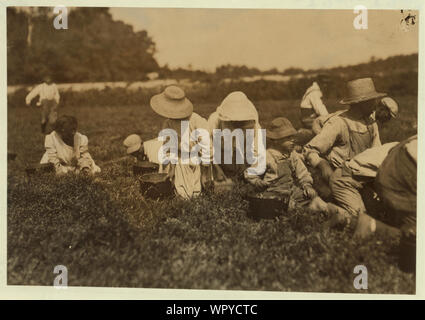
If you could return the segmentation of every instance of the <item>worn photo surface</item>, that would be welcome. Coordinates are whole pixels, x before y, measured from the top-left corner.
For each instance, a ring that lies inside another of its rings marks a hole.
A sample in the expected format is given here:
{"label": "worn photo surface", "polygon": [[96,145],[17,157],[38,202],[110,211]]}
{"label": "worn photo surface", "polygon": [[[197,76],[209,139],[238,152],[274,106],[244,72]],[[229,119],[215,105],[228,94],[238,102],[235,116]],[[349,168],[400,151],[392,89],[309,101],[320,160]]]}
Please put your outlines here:
{"label": "worn photo surface", "polygon": [[71,287],[111,287],[289,292],[416,294],[416,225],[419,11],[402,8],[383,10],[359,6],[349,9],[225,9],[108,7],[25,7],[7,6],[7,182],[7,285]]}

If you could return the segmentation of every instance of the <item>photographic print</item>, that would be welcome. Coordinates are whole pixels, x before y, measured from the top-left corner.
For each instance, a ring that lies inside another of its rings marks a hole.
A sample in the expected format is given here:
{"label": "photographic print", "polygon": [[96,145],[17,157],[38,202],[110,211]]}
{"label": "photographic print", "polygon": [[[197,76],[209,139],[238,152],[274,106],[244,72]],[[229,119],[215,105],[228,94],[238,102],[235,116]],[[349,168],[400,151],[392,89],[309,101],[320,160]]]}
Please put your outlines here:
{"label": "photographic print", "polygon": [[416,294],[416,246],[419,11],[411,8],[369,9],[367,5],[344,9],[178,8],[120,7],[118,2],[112,7],[18,6],[7,6],[7,96],[7,286],[104,287],[262,291],[281,292]]}

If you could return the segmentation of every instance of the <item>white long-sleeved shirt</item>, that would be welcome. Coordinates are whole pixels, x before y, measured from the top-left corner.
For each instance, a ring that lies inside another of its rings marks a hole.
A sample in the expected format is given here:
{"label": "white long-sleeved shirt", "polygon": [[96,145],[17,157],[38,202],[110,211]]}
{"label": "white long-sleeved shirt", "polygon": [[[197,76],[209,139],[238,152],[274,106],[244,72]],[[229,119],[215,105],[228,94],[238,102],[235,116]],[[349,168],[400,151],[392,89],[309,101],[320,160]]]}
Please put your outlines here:
{"label": "white long-sleeved shirt", "polygon": [[[88,151],[88,137],[77,132],[75,135],[74,140],[75,145],[74,148],[65,143],[57,132],[53,131],[45,137],[45,147],[46,151],[43,156],[40,162],[41,164],[52,163],[54,166],[57,174],[65,174],[69,172],[78,172],[79,168],[84,167],[88,167],[93,174],[102,171],[95,163]],[[74,158],[78,159],[78,163],[77,167],[72,166],[72,159]]]}
{"label": "white long-sleeved shirt", "polygon": [[37,96],[38,94],[39,98],[39,102],[45,99],[49,100],[53,100],[54,99],[58,104],[59,102],[60,96],[56,84],[52,83],[52,84],[43,83],[38,85],[31,90],[26,97],[26,104],[30,104],[31,100]]}
{"label": "white long-sleeved shirt", "polygon": [[323,104],[322,99],[321,99],[323,95],[317,83],[318,82],[313,82],[313,84],[308,88],[303,97],[300,106],[302,108],[313,109],[317,116],[323,116],[328,115],[327,107]]}

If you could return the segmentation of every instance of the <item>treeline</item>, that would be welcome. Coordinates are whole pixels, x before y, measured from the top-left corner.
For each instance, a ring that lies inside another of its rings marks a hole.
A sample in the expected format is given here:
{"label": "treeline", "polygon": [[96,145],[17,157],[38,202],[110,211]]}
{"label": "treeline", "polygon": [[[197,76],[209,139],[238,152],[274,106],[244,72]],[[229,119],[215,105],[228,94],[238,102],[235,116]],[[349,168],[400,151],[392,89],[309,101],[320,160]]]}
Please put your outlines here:
{"label": "treeline", "polygon": [[133,27],[122,22],[113,20],[108,8],[94,7],[87,8],[83,7],[68,9],[68,29],[54,29],[53,22],[55,15],[51,7],[7,7],[7,34],[8,84],[33,84],[39,82],[45,74],[50,74],[56,83],[80,82],[139,81],[148,79],[147,74],[151,72],[157,72],[160,78],[186,79],[214,84],[225,78],[237,80],[242,77],[265,75],[276,75],[312,77],[319,73],[325,73],[336,79],[345,79],[354,78],[360,75],[392,75],[396,73],[418,72],[418,54],[393,56],[386,59],[377,59],[372,56],[369,62],[349,66],[341,66],[328,69],[316,69],[304,70],[302,66],[292,67],[280,71],[275,68],[264,70],[243,65],[233,65],[229,64],[218,66],[213,73],[189,68],[171,68],[167,65],[159,66],[155,58],[156,49],[155,43],[146,31],[134,32]]}
{"label": "treeline", "polygon": [[216,82],[223,78],[234,79],[245,77],[272,75],[294,76],[312,78],[319,74],[325,74],[335,78],[355,78],[361,75],[369,76],[408,72],[417,72],[418,68],[418,53],[407,55],[398,55],[389,57],[385,59],[377,59],[372,56],[369,62],[361,63],[356,65],[342,66],[326,69],[322,68],[318,69],[311,69],[305,70],[301,68],[291,67],[281,71],[275,68],[264,70],[243,65],[234,65],[228,64],[217,67],[214,72],[209,73],[205,71],[180,68],[171,69],[166,65],[160,68],[158,72],[161,78],[187,79],[191,79],[195,81]]}
{"label": "treeline", "polygon": [[146,74],[159,69],[158,64],[154,57],[155,51],[155,44],[146,31],[135,32],[131,26],[119,21],[113,20],[108,8],[93,7],[68,9],[68,29],[55,29],[53,23],[55,16],[52,8],[44,7],[29,7],[23,8],[7,7],[7,34],[8,84],[31,84],[39,82],[45,74],[50,74],[57,83],[76,82],[109,81],[137,81],[146,79]]}

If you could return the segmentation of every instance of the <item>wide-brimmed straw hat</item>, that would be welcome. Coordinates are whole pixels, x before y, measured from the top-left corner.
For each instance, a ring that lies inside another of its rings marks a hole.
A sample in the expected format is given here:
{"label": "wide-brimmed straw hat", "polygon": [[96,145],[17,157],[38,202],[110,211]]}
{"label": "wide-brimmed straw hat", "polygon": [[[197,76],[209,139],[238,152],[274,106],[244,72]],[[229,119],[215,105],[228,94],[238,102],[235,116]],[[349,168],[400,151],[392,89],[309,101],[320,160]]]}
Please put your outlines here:
{"label": "wide-brimmed straw hat", "polygon": [[271,125],[267,128],[266,133],[266,137],[272,139],[280,139],[295,135],[297,134],[297,130],[293,127],[292,123],[286,118],[282,117],[279,117],[274,119],[271,123]]}
{"label": "wide-brimmed straw hat", "polygon": [[193,106],[189,99],[185,98],[185,92],[180,88],[176,86],[168,86],[163,92],[152,97],[150,101],[150,104],[153,110],[158,114],[166,118],[175,119],[181,119],[188,118],[192,114],[193,110]]}
{"label": "wide-brimmed straw hat", "polygon": [[226,96],[226,97],[221,104],[217,109],[218,116],[220,120],[225,121],[246,121],[253,120],[258,121],[258,113],[254,105],[247,97],[243,92],[239,91],[235,91]]}
{"label": "wide-brimmed straw hat", "polygon": [[131,134],[125,139],[123,143],[126,148],[127,146],[127,154],[130,154],[137,151],[141,148],[142,142],[142,140],[140,136],[136,134]]}
{"label": "wide-brimmed straw hat", "polygon": [[378,98],[381,98],[387,95],[386,93],[381,93],[376,91],[372,78],[362,78],[347,82],[347,97],[341,100],[339,103],[345,105],[350,104],[354,104]]}

